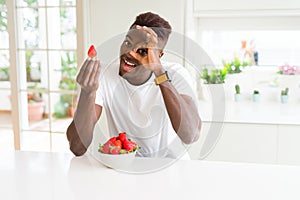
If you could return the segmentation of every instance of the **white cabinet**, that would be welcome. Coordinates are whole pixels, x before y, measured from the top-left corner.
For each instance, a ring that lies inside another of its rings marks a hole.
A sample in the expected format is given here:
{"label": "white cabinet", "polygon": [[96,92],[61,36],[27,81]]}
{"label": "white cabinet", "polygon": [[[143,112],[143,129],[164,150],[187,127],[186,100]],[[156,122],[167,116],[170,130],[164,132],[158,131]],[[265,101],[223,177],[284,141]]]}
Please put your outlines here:
{"label": "white cabinet", "polygon": [[300,164],[300,126],[294,125],[279,125],[278,128],[278,135],[279,133],[278,140],[278,163],[281,164]]}
{"label": "white cabinet", "polygon": [[220,123],[211,122],[211,123],[205,122],[207,123],[203,123],[203,128],[199,140],[194,144],[190,147],[189,152],[192,159],[199,159],[201,158],[200,154],[204,147],[203,142],[210,141],[211,146],[213,148],[206,158],[203,159],[208,160],[219,161],[242,162],[267,163],[271,164],[275,164],[277,161],[277,125],[265,125],[253,124],[231,123],[224,123],[220,133],[220,137],[218,139],[210,140],[211,136],[215,138],[217,137],[209,135],[213,133],[210,129],[214,127],[220,125]]}
{"label": "white cabinet", "polygon": [[194,0],[194,11],[198,12],[205,11],[218,11],[216,10],[223,11],[221,10],[230,11],[235,11],[239,10],[243,11],[252,10],[288,10],[288,9],[292,10],[299,9],[300,7],[300,1],[296,0],[284,0],[286,1],[278,0],[253,0],[249,1],[231,0],[223,0],[225,1],[213,0],[208,1],[204,0]]}

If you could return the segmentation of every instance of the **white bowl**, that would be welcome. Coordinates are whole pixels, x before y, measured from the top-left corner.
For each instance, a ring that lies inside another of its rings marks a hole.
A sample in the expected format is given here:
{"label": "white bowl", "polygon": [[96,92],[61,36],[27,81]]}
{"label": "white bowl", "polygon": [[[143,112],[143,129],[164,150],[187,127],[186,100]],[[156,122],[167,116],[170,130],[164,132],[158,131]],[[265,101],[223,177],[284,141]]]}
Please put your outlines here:
{"label": "white bowl", "polygon": [[119,170],[124,170],[129,166],[131,165],[135,158],[136,152],[135,150],[134,152],[123,154],[105,154],[100,152],[98,153],[99,157],[99,159],[103,165],[107,166],[107,167]]}

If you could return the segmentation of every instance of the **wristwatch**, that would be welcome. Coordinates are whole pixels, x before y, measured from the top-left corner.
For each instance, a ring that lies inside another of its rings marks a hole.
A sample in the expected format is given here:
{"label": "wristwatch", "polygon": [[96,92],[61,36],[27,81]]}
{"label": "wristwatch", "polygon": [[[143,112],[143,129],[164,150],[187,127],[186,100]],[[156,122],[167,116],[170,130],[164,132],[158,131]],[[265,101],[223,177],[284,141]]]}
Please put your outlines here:
{"label": "wristwatch", "polygon": [[164,74],[163,72],[163,74],[159,76],[154,79],[156,85],[158,85],[165,82],[165,81],[169,81],[170,82],[171,81],[168,75],[168,73],[166,70]]}

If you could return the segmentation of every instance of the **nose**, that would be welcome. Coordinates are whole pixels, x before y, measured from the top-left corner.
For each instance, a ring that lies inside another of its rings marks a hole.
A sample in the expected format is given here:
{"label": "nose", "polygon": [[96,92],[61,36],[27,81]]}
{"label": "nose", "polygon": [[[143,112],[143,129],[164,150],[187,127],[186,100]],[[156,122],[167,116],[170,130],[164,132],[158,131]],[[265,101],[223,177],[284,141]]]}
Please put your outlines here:
{"label": "nose", "polygon": [[137,54],[136,49],[132,49],[130,50],[129,51],[129,55],[135,58],[137,57]]}

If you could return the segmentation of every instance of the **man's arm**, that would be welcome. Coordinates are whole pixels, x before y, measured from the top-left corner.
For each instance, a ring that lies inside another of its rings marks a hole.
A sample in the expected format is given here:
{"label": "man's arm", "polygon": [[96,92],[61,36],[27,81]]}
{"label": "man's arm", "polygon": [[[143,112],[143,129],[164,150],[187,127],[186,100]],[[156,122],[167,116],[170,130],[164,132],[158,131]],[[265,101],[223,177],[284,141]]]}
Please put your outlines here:
{"label": "man's arm", "polygon": [[[166,81],[166,82],[160,84],[159,86],[161,90],[167,111],[172,124],[173,128],[177,134],[184,143],[189,144],[196,141],[199,137],[200,132],[201,128],[201,120],[198,113],[197,107],[191,97],[185,95],[179,94],[177,90],[174,87],[171,82]],[[162,69],[161,73],[156,72],[155,75],[158,76],[165,72]]]}
{"label": "man's arm", "polygon": [[[192,98],[186,95],[179,94],[171,82],[166,81],[166,82],[160,84],[159,86],[161,90],[167,111],[172,124],[173,128],[177,134],[184,143],[189,144],[195,141],[199,138],[201,127],[201,121],[196,104],[192,99]],[[147,33],[148,41],[147,45],[148,49],[148,63],[144,64],[145,67],[150,70],[154,73],[156,77],[162,75],[165,71],[162,66],[159,58],[163,55],[160,52],[166,41],[159,40],[156,33],[149,27],[145,27],[137,26],[137,29],[143,30]]]}
{"label": "man's arm", "polygon": [[98,82],[100,71],[100,61],[95,59],[87,59],[82,66],[76,80],[81,87],[80,95],[74,118],[67,130],[67,136],[70,145],[70,149],[76,156],[80,156],[84,154],[91,143],[93,137],[93,133],[94,127],[101,115],[102,107],[98,105],[95,105],[96,92],[99,86],[99,80]]}

